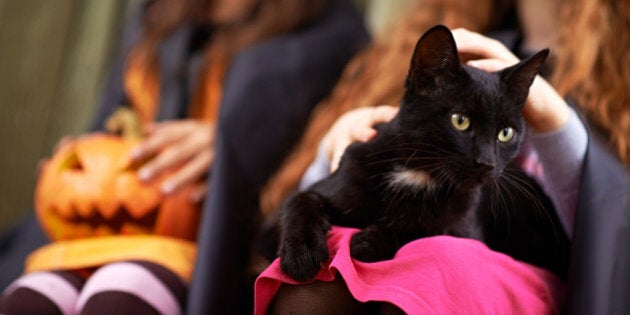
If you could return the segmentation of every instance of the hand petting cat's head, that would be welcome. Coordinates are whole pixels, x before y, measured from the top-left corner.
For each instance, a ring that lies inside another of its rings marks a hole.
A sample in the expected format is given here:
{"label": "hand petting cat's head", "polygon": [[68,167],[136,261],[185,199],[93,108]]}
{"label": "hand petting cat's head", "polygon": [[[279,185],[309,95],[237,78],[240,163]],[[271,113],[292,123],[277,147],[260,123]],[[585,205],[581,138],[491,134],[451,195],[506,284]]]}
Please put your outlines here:
{"label": "hand petting cat's head", "polygon": [[447,181],[451,184],[481,184],[498,177],[504,168],[517,154],[525,132],[525,126],[521,112],[534,79],[549,52],[545,49],[515,65],[494,73],[488,73],[462,64],[459,59],[455,42],[449,29],[440,25],[432,28],[419,39],[412,57],[410,69],[406,82],[406,91],[401,102],[401,109],[396,123],[410,135],[407,141],[415,143],[428,143],[420,153],[424,160],[410,159],[406,166],[414,167],[414,163],[433,178]]}

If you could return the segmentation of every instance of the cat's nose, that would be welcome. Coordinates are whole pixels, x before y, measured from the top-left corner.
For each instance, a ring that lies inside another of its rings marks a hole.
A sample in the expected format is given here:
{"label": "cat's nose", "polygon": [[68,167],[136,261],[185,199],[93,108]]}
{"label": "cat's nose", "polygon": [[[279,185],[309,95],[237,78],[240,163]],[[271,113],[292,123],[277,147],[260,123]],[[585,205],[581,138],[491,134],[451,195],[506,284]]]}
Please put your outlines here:
{"label": "cat's nose", "polygon": [[493,170],[496,166],[496,161],[492,159],[478,159],[480,158],[476,159],[476,163],[475,167],[484,173],[487,173]]}

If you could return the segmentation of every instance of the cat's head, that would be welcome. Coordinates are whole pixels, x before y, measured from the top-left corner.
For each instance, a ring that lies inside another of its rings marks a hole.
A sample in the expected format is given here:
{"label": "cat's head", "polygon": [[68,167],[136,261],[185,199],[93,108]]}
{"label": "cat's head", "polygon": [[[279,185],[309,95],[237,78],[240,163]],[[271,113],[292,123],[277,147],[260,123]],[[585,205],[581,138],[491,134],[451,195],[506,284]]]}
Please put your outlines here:
{"label": "cat's head", "polygon": [[[499,176],[506,165],[516,156],[525,133],[525,126],[521,111],[529,92],[529,88],[548,54],[549,50],[543,50],[531,57],[501,71],[489,73],[464,65],[460,62],[453,36],[449,29],[441,25],[432,28],[419,39],[412,57],[410,69],[406,82],[406,91],[401,102],[401,109],[397,121],[402,129],[409,131],[410,142],[425,143],[424,161],[417,159],[419,165],[424,165],[426,171],[435,171],[434,177],[447,175],[454,180],[473,183],[485,182]],[[431,157],[436,160],[427,163]],[[442,168],[438,173],[436,165]]]}

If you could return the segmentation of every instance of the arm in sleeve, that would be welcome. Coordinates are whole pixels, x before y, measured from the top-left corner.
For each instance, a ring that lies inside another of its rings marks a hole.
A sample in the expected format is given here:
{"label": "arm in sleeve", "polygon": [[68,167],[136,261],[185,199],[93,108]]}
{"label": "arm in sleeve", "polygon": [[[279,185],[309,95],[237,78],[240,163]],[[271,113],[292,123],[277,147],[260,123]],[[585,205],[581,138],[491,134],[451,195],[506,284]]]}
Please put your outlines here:
{"label": "arm in sleeve", "polygon": [[539,160],[542,165],[544,176],[543,188],[552,200],[563,226],[571,238],[582,174],[582,168],[588,144],[588,134],[584,125],[579,118],[576,112],[572,111],[571,118],[563,127],[555,131],[547,133],[532,134],[530,139],[538,155]]}

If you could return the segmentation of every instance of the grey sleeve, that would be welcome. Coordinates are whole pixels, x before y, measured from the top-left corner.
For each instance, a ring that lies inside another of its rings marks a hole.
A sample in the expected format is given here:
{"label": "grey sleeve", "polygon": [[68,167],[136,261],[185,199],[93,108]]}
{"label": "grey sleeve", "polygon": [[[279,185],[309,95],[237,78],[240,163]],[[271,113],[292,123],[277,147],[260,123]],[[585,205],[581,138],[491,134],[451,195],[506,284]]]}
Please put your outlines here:
{"label": "grey sleeve", "polygon": [[588,134],[584,125],[574,110],[568,122],[558,130],[546,133],[532,133],[530,138],[542,165],[544,176],[543,188],[551,199],[566,232],[571,237],[573,233],[573,227],[582,173],[582,168],[588,144]]}
{"label": "grey sleeve", "polygon": [[320,142],[316,158],[306,171],[301,180],[298,189],[301,191],[306,189],[313,184],[318,181],[330,174],[330,162],[324,153],[323,146]]}

